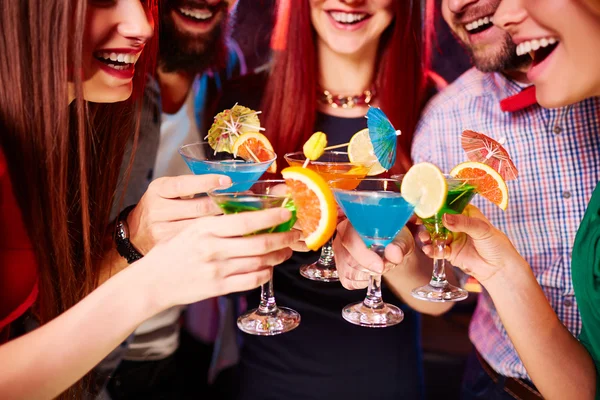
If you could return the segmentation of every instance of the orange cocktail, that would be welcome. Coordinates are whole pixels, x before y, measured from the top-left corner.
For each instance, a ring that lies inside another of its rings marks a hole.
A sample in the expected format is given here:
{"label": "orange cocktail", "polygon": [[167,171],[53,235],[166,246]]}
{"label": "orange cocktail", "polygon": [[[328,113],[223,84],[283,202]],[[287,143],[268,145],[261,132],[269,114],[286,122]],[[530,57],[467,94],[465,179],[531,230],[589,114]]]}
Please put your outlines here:
{"label": "orange cocktail", "polygon": [[[349,162],[348,153],[344,152],[331,151],[327,151],[316,161],[310,161],[306,167],[320,174],[327,182],[343,178],[350,178],[345,182],[346,187],[339,187],[339,189],[348,190],[353,190],[367,174],[370,170],[370,166],[356,165]],[[322,247],[320,259],[313,264],[303,265],[300,269],[300,274],[308,279],[325,282],[337,281],[339,280],[333,254],[332,246],[332,239],[327,244]],[[303,152],[287,153],[284,157],[290,166],[304,166],[306,158]]]}

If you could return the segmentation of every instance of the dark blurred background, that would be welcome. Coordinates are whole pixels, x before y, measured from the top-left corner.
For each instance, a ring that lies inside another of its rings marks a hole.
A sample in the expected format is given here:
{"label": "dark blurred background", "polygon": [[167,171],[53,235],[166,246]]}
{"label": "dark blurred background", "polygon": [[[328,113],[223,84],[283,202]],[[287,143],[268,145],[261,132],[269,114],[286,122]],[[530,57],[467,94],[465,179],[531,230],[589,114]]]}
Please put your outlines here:
{"label": "dark blurred background", "polygon": [[[468,336],[468,326],[477,295],[472,293],[467,301],[457,304],[452,311],[441,317],[423,316],[422,333],[422,342],[424,350],[425,378],[427,399],[437,399],[441,397],[448,400],[457,399],[465,360],[471,348]],[[268,62],[269,52],[269,41],[273,23],[275,0],[240,0],[233,28],[233,36],[244,52],[249,71]],[[438,11],[441,0],[437,0],[436,28],[437,38],[434,44],[433,69],[447,81],[451,82],[472,66],[465,52],[453,37]]]}

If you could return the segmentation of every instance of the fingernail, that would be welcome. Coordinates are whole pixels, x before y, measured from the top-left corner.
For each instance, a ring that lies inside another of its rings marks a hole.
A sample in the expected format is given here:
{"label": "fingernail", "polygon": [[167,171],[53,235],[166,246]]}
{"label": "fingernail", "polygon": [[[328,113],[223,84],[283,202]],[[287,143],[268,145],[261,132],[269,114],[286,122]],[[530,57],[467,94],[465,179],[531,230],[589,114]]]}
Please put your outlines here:
{"label": "fingernail", "polygon": [[451,225],[455,223],[456,221],[456,216],[451,214],[445,214],[444,216],[445,222]]}
{"label": "fingernail", "polygon": [[231,179],[227,176],[220,176],[219,179],[219,184],[222,186],[226,185],[231,184]]}

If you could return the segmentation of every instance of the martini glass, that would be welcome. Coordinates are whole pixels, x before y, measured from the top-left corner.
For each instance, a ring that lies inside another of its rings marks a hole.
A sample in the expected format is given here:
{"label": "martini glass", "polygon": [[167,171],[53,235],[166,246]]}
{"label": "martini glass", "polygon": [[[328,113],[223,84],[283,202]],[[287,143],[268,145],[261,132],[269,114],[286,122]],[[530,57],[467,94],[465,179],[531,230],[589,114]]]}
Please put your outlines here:
{"label": "martini glass", "polygon": [[[363,166],[350,163],[347,152],[327,151],[316,161],[310,161],[306,167],[320,174],[326,181],[330,181],[342,178],[353,178],[345,183],[351,185],[358,184],[362,178],[366,176],[370,169],[370,166]],[[319,259],[314,263],[300,267],[300,274],[306,278],[317,281],[326,282],[330,282],[339,281],[338,273],[335,265],[335,261],[332,247],[333,237],[322,247]],[[306,158],[302,152],[287,153],[283,156],[290,166],[304,166]]]}
{"label": "martini glass", "polygon": [[[399,187],[399,181],[392,179],[377,178],[357,179],[346,178],[329,182],[333,190],[336,200],[355,229],[366,245],[383,259],[385,246],[391,242],[405,225],[413,213],[414,207],[402,197]],[[345,307],[342,312],[343,318],[356,325],[375,328],[392,326],[401,322],[404,316],[401,309],[393,305],[383,302],[381,291],[381,275],[371,274],[366,297],[362,302],[351,304]],[[353,186],[355,189],[346,189]]]}
{"label": "martini glass", "polygon": [[[222,209],[225,214],[234,214],[242,212],[248,212],[278,207],[288,208],[292,213],[292,218],[283,224],[255,233],[260,234],[278,232],[286,232],[290,230],[296,221],[296,211],[284,180],[260,180],[255,182],[244,182],[234,183],[228,186],[209,190],[208,194],[218,206]],[[275,299],[273,287],[273,274],[271,270],[271,277],[268,283],[261,285],[261,297],[259,307],[249,311],[238,318],[237,323],[239,329],[248,334],[263,336],[271,336],[291,331],[300,324],[300,314],[292,309],[277,306]]]}
{"label": "martini glass", "polygon": [[[426,285],[412,290],[412,296],[419,299],[434,302],[462,301],[468,297],[468,291],[452,285],[447,281],[445,272],[446,262],[444,257],[447,240],[449,236],[449,230],[443,225],[442,218],[444,214],[460,214],[469,203],[476,193],[476,188],[469,184],[465,180],[445,175],[448,189],[446,201],[444,205],[438,213],[431,218],[423,219],[423,225],[430,235],[434,249],[433,260],[433,273],[430,282]],[[393,177],[401,180],[401,176],[395,176]]]}
{"label": "martini glass", "polygon": [[229,176],[233,182],[246,182],[247,187],[239,190],[248,190],[253,182],[259,179],[263,174],[276,159],[276,153],[265,149],[266,152],[270,153],[270,159],[262,162],[247,161],[233,156],[233,154],[225,152],[215,152],[208,142],[196,142],[198,143],[188,144],[180,147],[179,152],[182,157],[190,169],[195,175],[210,174],[221,174]]}

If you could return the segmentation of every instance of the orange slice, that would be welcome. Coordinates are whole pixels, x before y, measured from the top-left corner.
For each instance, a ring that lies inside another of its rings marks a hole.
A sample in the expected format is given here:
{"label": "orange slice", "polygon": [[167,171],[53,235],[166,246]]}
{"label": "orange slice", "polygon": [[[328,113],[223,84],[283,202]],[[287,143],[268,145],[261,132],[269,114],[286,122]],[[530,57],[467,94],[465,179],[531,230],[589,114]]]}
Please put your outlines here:
{"label": "orange slice", "polygon": [[496,170],[485,164],[477,162],[464,162],[453,168],[449,175],[454,177],[467,180],[468,184],[475,186],[478,194],[484,197],[504,210],[508,207],[508,189],[504,180]]}
{"label": "orange slice", "polygon": [[308,248],[312,250],[317,250],[325,244],[333,235],[335,231],[337,223],[337,205],[333,194],[327,183],[320,175],[313,171],[302,167],[289,167],[282,170],[282,175],[291,191],[291,195],[295,205],[298,222],[305,236],[305,242]]}
{"label": "orange slice", "polygon": [[[233,155],[240,157],[247,161],[262,162],[270,160],[273,156],[274,150],[270,142],[266,136],[258,132],[250,132],[242,134],[238,137],[233,146],[232,151]],[[277,171],[276,159],[270,166],[267,172],[274,173]]]}

